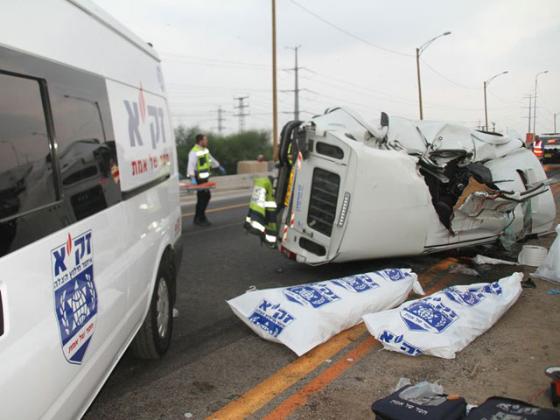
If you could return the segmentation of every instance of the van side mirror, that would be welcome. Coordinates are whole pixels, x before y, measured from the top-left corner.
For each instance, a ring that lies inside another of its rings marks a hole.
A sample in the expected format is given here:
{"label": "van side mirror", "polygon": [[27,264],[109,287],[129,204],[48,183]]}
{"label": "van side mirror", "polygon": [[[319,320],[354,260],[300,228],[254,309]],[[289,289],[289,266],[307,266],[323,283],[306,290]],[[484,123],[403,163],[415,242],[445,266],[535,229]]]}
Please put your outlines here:
{"label": "van side mirror", "polygon": [[382,127],[388,127],[389,125],[389,118],[386,112],[381,112],[381,116],[380,121]]}

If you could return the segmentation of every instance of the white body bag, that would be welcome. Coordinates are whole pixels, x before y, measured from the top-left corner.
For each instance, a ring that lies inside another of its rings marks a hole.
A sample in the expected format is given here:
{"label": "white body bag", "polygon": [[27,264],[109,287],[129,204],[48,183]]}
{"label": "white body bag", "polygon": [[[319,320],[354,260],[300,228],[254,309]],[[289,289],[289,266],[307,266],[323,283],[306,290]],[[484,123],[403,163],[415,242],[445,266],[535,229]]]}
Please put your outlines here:
{"label": "white body bag", "polygon": [[334,335],[361,322],[361,317],[365,314],[395,307],[406,299],[413,288],[419,295],[423,292],[416,275],[409,269],[388,269],[320,282],[280,288],[250,291],[227,302],[235,314],[257,334],[267,340],[282,343],[300,356],[327,340]]}
{"label": "white body bag", "polygon": [[394,309],[365,315],[363,319],[370,333],[383,344],[383,348],[413,356],[424,354],[453,359],[457,353],[494,325],[501,316],[516,302],[522,291],[521,282],[523,278],[523,273],[515,273],[496,282],[450,287],[434,294],[420,299],[409,301]]}

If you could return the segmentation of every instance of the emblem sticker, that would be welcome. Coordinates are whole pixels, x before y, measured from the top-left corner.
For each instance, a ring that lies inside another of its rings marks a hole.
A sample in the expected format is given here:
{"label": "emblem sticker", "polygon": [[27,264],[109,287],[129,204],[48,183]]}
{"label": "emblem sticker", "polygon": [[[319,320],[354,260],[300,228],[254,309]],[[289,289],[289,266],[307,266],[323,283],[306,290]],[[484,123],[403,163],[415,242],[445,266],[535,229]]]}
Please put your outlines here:
{"label": "emblem sticker", "polygon": [[63,353],[68,362],[75,364],[81,364],[91,339],[94,334],[98,304],[97,294],[94,281],[92,231],[90,230],[74,238],[68,233],[67,241],[51,251],[52,271],[55,308],[60,334]]}
{"label": "emblem sticker", "polygon": [[249,318],[249,321],[258,326],[273,337],[277,337],[295,318],[285,310],[281,308],[279,304],[275,304],[264,299]]}
{"label": "emblem sticker", "polygon": [[403,320],[410,329],[437,333],[441,333],[449,327],[454,322],[459,318],[457,313],[442,303],[440,297],[428,297],[414,302],[401,310],[400,313]]}
{"label": "emblem sticker", "polygon": [[359,293],[373,289],[378,288],[379,284],[376,282],[369,276],[365,274],[359,274],[361,275],[350,276],[330,281],[336,285],[344,288],[349,291]]}
{"label": "emblem sticker", "polygon": [[340,300],[340,297],[335,294],[332,290],[323,283],[314,283],[305,285],[289,287],[284,290],[284,293],[287,299],[301,305],[310,305],[315,309],[332,302]]}

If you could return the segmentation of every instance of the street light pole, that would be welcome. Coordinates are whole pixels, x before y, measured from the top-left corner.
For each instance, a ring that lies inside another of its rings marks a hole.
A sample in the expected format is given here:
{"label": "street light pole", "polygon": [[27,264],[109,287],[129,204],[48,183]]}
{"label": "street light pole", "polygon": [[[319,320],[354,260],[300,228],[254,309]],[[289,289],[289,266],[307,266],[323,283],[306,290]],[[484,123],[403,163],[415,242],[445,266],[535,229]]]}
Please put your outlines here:
{"label": "street light pole", "polygon": [[432,43],[439,38],[445,36],[452,34],[450,31],[447,31],[433,38],[426,42],[416,49],[416,54],[417,76],[418,89],[419,101],[419,106],[420,120],[423,120],[423,112],[422,95],[421,89],[420,66],[420,56],[425,49]]}
{"label": "street light pole", "polygon": [[490,82],[496,78],[502,75],[504,75],[508,73],[508,71],[504,71],[502,72],[497,74],[493,76],[489,79],[485,81],[484,81],[483,85],[484,93],[484,102],[485,122],[485,131],[489,131],[488,122],[487,101],[487,87]]}
{"label": "street light pole", "polygon": [[533,108],[533,133],[536,137],[536,123],[537,95],[537,86],[538,76],[544,74],[548,73],[548,70],[546,70],[536,74],[535,79],[534,99]]}
{"label": "street light pole", "polygon": [[421,88],[420,67],[419,63],[420,53],[420,49],[416,47],[416,54],[417,74],[418,93],[419,97],[419,108],[420,120],[423,120],[423,116],[422,95]]}
{"label": "street light pole", "polygon": [[485,121],[485,131],[488,131],[488,122],[487,103],[487,81],[485,81],[483,82],[484,94],[484,103]]}

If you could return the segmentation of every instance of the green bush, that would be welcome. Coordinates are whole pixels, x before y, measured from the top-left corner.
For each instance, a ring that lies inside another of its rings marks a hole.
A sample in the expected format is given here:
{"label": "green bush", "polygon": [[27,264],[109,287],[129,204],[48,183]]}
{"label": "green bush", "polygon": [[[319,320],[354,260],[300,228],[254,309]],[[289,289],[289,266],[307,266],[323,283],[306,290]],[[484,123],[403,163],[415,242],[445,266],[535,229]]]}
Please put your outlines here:
{"label": "green bush", "polygon": [[214,133],[209,133],[202,131],[197,127],[187,127],[180,125],[175,130],[179,168],[180,173],[186,174],[188,155],[195,142],[195,138],[198,133],[202,133],[207,135],[209,140],[209,149],[211,153],[220,163],[226,170],[228,174],[235,174],[237,169],[237,162],[243,160],[256,160],[257,156],[261,154],[269,161],[272,157],[272,146],[270,140],[270,132],[263,130],[253,130],[225,136],[218,135]]}

